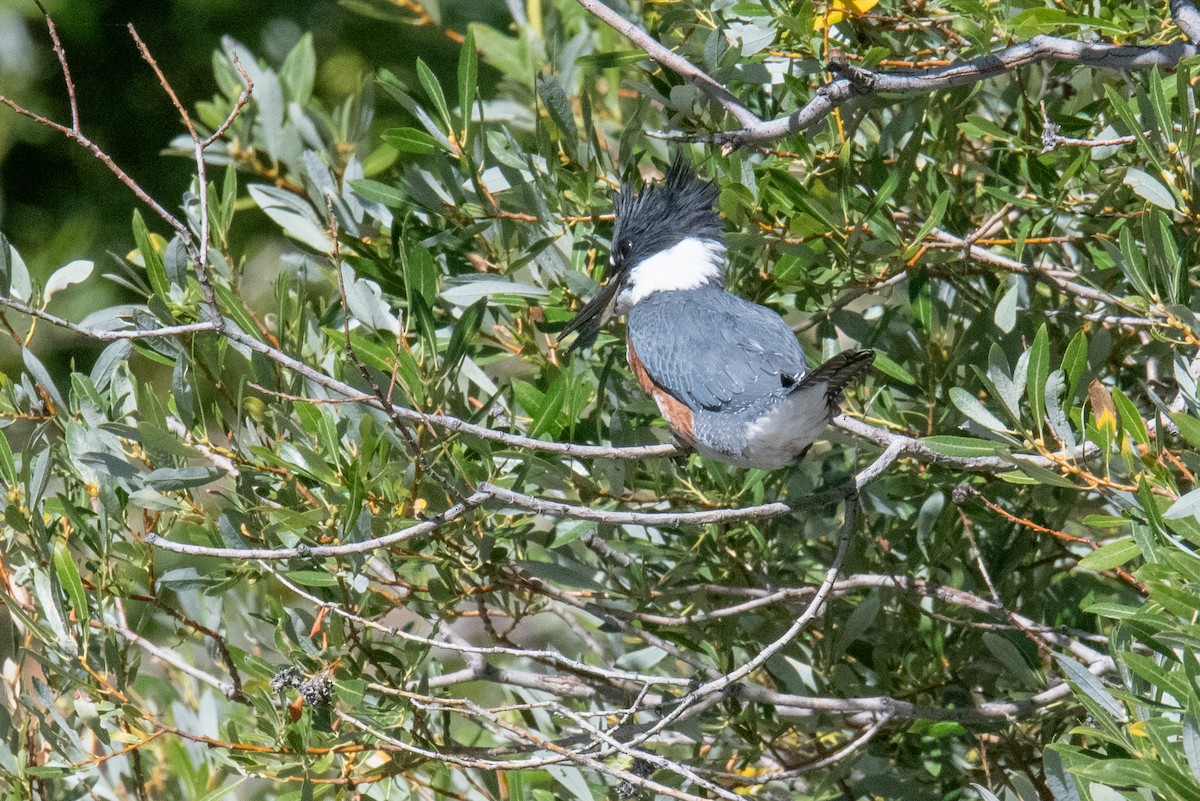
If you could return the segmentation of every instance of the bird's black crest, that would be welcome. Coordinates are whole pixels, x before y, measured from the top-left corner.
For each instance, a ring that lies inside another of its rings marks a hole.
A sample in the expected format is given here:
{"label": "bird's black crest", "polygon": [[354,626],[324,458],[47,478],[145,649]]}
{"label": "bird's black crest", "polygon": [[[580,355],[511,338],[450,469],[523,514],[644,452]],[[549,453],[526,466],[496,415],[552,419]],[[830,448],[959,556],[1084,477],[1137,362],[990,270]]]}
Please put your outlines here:
{"label": "bird's black crest", "polygon": [[715,183],[699,179],[690,165],[677,155],[662,183],[643,187],[639,192],[628,185],[623,186],[614,199],[615,223],[612,250],[626,266],[631,266],[690,237],[700,238],[719,242],[723,241],[723,230],[720,218],[714,208],[720,190]]}
{"label": "bird's black crest", "polygon": [[720,219],[713,207],[719,193],[716,183],[699,180],[690,165],[677,156],[663,182],[636,190],[626,183],[614,197],[615,223],[612,244],[612,265],[606,284],[595,297],[582,307],[559,335],[559,341],[572,332],[579,332],[568,352],[591,345],[612,311],[612,306],[630,270],[640,262],[691,237],[723,243],[723,231]]}

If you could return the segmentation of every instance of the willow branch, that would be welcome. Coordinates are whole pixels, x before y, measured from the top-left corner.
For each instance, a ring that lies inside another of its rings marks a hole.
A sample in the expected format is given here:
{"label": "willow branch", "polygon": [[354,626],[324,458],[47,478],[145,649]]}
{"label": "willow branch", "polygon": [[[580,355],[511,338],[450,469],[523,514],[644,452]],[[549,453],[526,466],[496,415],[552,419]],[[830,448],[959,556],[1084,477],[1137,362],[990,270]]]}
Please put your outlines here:
{"label": "willow branch", "polygon": [[662,45],[634,22],[626,19],[598,0],[576,0],[584,9],[616,30],[658,62],[697,87],[722,106],[741,127],[703,137],[683,136],[666,138],[705,139],[728,149],[749,145],[761,144],[806,130],[852,99],[877,95],[913,96],[976,83],[1040,63],[1067,63],[1096,68],[1123,71],[1173,67],[1182,59],[1193,57],[1198,52],[1194,43],[1200,36],[1200,14],[1189,0],[1171,0],[1171,11],[1175,23],[1191,41],[1149,46],[1136,46],[1080,42],[1065,38],[1040,35],[989,54],[945,66],[921,70],[873,71],[851,65],[843,59],[834,60],[828,67],[838,77],[818,88],[807,104],[789,115],[770,120],[760,119],[723,85],[681,55]]}
{"label": "willow branch", "polygon": [[431,533],[476,507],[491,497],[491,492],[480,490],[435,517],[393,533],[360,541],[335,545],[302,545],[290,548],[263,549],[215,547],[184,543],[168,540],[152,532],[144,535],[144,541],[157,548],[184,554],[222,558],[274,560],[297,558],[319,558],[369,552]]}

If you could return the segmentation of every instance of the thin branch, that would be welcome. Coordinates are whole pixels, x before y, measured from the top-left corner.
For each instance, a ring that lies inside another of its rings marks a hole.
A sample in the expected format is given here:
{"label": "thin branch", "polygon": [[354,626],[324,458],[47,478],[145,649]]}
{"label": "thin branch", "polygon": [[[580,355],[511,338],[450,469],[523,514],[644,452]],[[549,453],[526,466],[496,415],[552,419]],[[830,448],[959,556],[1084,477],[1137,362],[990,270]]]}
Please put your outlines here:
{"label": "thin branch", "polygon": [[599,0],[577,0],[582,7],[620,33],[661,64],[695,85],[719,103],[742,125],[748,127],[761,123],[760,118],[743,105],[729,90],[687,59],[662,45],[634,22],[626,19]]}
{"label": "thin branch", "polygon": [[663,717],[646,731],[631,741],[631,745],[640,744],[656,733],[665,729],[704,700],[708,705],[720,700],[725,689],[742,681],[793,640],[824,607],[846,556],[851,532],[854,526],[857,497],[857,489],[852,489],[846,496],[844,504],[844,519],[835,556],[812,600],[805,609],[781,636],[761,649],[755,656],[736,669],[707,682],[684,695],[672,711]]}
{"label": "thin branch", "polygon": [[[989,456],[967,457],[951,456],[937,452],[916,438],[886,430],[845,415],[833,418],[832,424],[852,435],[885,448],[897,447],[898,455],[913,458],[922,463],[933,464],[966,472],[992,474],[1018,469],[1022,461],[1045,467],[1053,466],[1057,462],[1044,456],[1031,454],[1021,454],[1009,456]],[[1098,447],[1090,444],[1086,447],[1076,450],[1081,452],[1069,454],[1062,452],[1055,455],[1061,458],[1086,458],[1098,451]]]}
{"label": "thin branch", "polygon": [[[636,459],[676,455],[682,451],[673,444],[627,447],[581,445],[546,441],[501,431],[474,424],[452,416],[427,413],[392,404],[390,411],[400,418],[414,424],[432,425],[452,432],[464,434],[518,448],[570,456],[597,458]],[[348,397],[359,398],[364,394],[350,385],[333,378],[265,343],[231,327],[223,332],[228,338],[262,354],[284,367],[329,390]],[[377,398],[363,403],[385,412],[390,412]]]}
{"label": "thin branch", "polygon": [[115,601],[116,614],[119,624],[114,628],[120,636],[160,661],[196,679],[217,689],[227,698],[236,699],[241,695],[241,691],[234,684],[223,681],[197,667],[178,655],[153,643],[135,632],[128,625],[122,601],[118,597]]}
{"label": "thin branch", "polygon": [[493,495],[488,491],[480,490],[436,516],[402,530],[383,536],[360,541],[335,545],[302,545],[291,548],[266,549],[213,547],[183,543],[167,540],[152,532],[144,535],[144,542],[158,548],[184,554],[222,558],[275,560],[297,558],[318,558],[368,552],[431,533],[481,504]]}
{"label": "thin branch", "polygon": [[[556,650],[529,649],[505,646],[477,646],[417,635],[405,630],[362,617],[335,604],[324,601],[264,562],[260,565],[293,593],[336,615],[362,626],[400,639],[462,654],[499,655],[530,659],[554,665],[584,676],[592,676],[617,685],[622,688],[666,685],[681,687],[687,687],[691,682],[686,677],[655,676],[588,664],[565,656]],[[481,675],[467,678],[467,674],[456,675],[454,683],[458,681],[497,679],[503,672],[494,672],[487,667]]]}
{"label": "thin branch", "polygon": [[[209,253],[210,221],[208,195],[207,167],[204,157],[207,140],[202,140],[186,108],[180,101],[176,93],[132,23],[126,25],[143,58],[153,70],[160,84],[185,126],[192,141],[197,175],[199,244],[198,252],[195,256],[194,271],[216,330],[223,330],[225,323],[208,270]],[[225,122],[226,128],[244,104],[241,99]],[[242,69],[247,85],[253,85]],[[236,67],[242,70],[239,62]]]}
{"label": "thin branch", "polygon": [[802,498],[793,503],[774,502],[750,507],[681,512],[633,512],[618,510],[608,510],[538,498],[484,482],[479,485],[479,489],[488,493],[497,500],[540,514],[617,525],[630,525],[676,527],[736,522],[771,518],[798,511],[818,509],[844,499],[848,492],[856,492],[875,480],[897,459],[904,449],[904,443],[898,440],[891,442],[877,459],[855,477],[852,489],[840,488]]}
{"label": "thin branch", "polygon": [[[392,404],[389,410],[377,397],[363,394],[352,386],[327,375],[232,326],[222,331],[223,336],[260,353],[318,385],[342,395],[350,402],[360,402],[412,423],[433,425],[452,432],[475,436],[516,448],[584,458],[642,459],[677,455],[684,451],[672,444],[641,446],[599,446],[545,441],[477,425],[449,415],[430,414]],[[973,457],[955,457],[936,452],[916,439],[842,415],[833,419],[832,424],[855,437],[873,443],[886,450],[895,445],[886,462],[880,464],[880,470],[902,456],[927,464],[985,474],[1010,471],[1017,465],[1011,459],[997,456]],[[15,300],[0,297],[0,304],[75,332],[102,341],[170,336],[214,330],[212,321],[141,331],[108,331],[83,327]],[[708,522],[724,522],[729,509],[692,513],[659,513],[659,525],[701,524]],[[733,510],[731,520],[744,513],[747,518],[776,516],[793,510],[783,503],[755,512]],[[1053,460],[1035,454],[1023,454],[1015,457],[1042,466],[1053,466]],[[1089,444],[1076,458],[1085,458],[1097,449]],[[547,501],[546,514],[555,514],[553,503]],[[695,515],[671,522],[678,514]],[[608,514],[598,510],[588,510],[582,513]],[[1063,452],[1061,458],[1073,458]],[[602,522],[611,522],[606,516]]]}
{"label": "thin branch", "polygon": [[98,341],[135,340],[164,337],[178,336],[215,330],[214,322],[208,321],[149,329],[129,329],[106,330],[82,326],[17,300],[0,296],[0,306],[10,308],[19,313],[44,320],[51,324]]}
{"label": "thin branch", "polygon": [[795,768],[748,777],[735,774],[724,774],[723,778],[735,782],[742,787],[762,785],[779,781],[789,781],[812,772],[840,763],[867,745],[892,718],[891,714],[883,714],[846,745],[827,755]]}
{"label": "thin branch", "polygon": [[212,134],[201,142],[201,149],[204,150],[223,137],[228,129],[241,113],[244,107],[251,97],[254,86],[253,80],[242,65],[236,51],[232,51],[230,55],[234,65],[244,81],[243,89],[226,119],[222,122]]}

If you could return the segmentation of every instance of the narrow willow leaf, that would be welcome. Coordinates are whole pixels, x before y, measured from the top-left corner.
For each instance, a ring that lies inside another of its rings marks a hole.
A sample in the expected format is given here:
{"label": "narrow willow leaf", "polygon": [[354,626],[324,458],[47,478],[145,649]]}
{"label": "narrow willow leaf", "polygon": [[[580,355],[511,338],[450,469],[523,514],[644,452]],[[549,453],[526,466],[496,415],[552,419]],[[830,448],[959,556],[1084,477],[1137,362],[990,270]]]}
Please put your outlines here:
{"label": "narrow willow leaf", "polygon": [[439,142],[430,134],[412,127],[399,127],[385,131],[380,135],[383,141],[401,152],[422,155],[436,153],[440,148]]}
{"label": "narrow willow leaf", "polygon": [[1062,654],[1054,654],[1055,658],[1067,679],[1082,692],[1094,701],[1106,712],[1119,722],[1125,721],[1127,717],[1123,708],[1117,700],[1111,695],[1098,678],[1079,663],[1070,657]]}
{"label": "narrow willow leaf", "polygon": [[1166,519],[1177,519],[1187,517],[1195,517],[1200,516],[1200,489],[1195,489],[1182,496],[1171,505],[1161,516]]}
{"label": "narrow willow leaf", "polygon": [[1081,330],[1072,338],[1065,352],[1062,364],[1062,369],[1066,379],[1066,386],[1067,396],[1065,402],[1068,407],[1078,388],[1080,380],[1087,366],[1088,348],[1088,342],[1086,334]]}
{"label": "narrow willow leaf", "polygon": [[923,438],[919,441],[935,452],[949,456],[966,458],[995,456],[1005,451],[1001,443],[977,438],[947,435],[934,436]]}
{"label": "narrow willow leaf", "polygon": [[86,594],[77,568],[65,542],[60,540],[55,544],[53,556],[54,567],[60,583],[66,591],[69,600],[75,611],[76,619],[85,627],[89,618],[89,610]]}
{"label": "narrow willow leaf", "polygon": [[1159,181],[1140,169],[1131,167],[1127,171],[1123,183],[1131,188],[1134,192],[1147,201],[1163,209],[1174,212],[1178,211],[1173,193]]}
{"label": "narrow willow leaf", "polygon": [[1029,349],[1030,354],[1028,368],[1026,388],[1035,433],[1042,429],[1044,419],[1045,389],[1049,371],[1049,348],[1047,326],[1043,323],[1039,328]]}
{"label": "narrow willow leaf", "polygon": [[473,105],[475,99],[478,76],[478,54],[476,49],[474,32],[469,26],[461,48],[457,74],[458,86],[458,99],[460,106],[461,125],[464,133],[469,130]]}
{"label": "narrow willow leaf", "polygon": [[1081,797],[1077,786],[1073,777],[1068,773],[1058,752],[1051,748],[1044,750],[1042,755],[1045,781],[1055,801],[1081,801]]}
{"label": "narrow willow leaf", "polygon": [[149,231],[140,212],[135,209],[133,220],[133,232],[136,244],[143,261],[151,287],[155,294],[161,298],[165,298],[169,292],[170,288],[165,266],[161,254],[155,246]]}
{"label": "narrow willow leaf", "polygon": [[1145,422],[1135,404],[1122,392],[1118,389],[1114,389],[1111,394],[1122,429],[1132,437],[1137,444],[1145,446],[1150,444],[1150,438]]}
{"label": "narrow willow leaf", "polygon": [[381,182],[369,179],[358,179],[350,182],[353,192],[361,198],[370,202],[378,203],[391,208],[402,208],[409,204],[407,197],[401,189]]}
{"label": "narrow willow leaf", "polygon": [[75,260],[55,271],[47,281],[43,290],[43,300],[48,303],[51,298],[60,291],[72,285],[80,283],[87,279],[94,270],[94,262],[87,260]]}
{"label": "narrow willow leaf", "polygon": [[286,56],[279,73],[279,77],[290,101],[302,106],[308,103],[311,97],[316,74],[316,56],[311,32],[306,32]]}
{"label": "narrow willow leaf", "polygon": [[1189,711],[1183,717],[1183,745],[1189,769],[1196,780],[1200,782],[1200,726],[1194,713]]}
{"label": "narrow willow leaf", "polygon": [[1131,536],[1107,544],[1082,558],[1077,565],[1085,569],[1097,571],[1102,571],[1122,566],[1140,555],[1140,550]]}
{"label": "narrow willow leaf", "polygon": [[49,575],[45,570],[38,569],[34,572],[33,579],[34,594],[38,603],[38,611],[42,619],[50,628],[57,639],[57,645],[65,649],[72,654],[77,653],[77,645],[75,641],[67,627],[57,590],[53,585]]}
{"label": "narrow willow leaf", "polygon": [[952,192],[946,191],[939,194],[929,215],[924,222],[903,256],[908,259],[914,255],[931,231],[939,225],[944,217],[950,201],[953,196]]}
{"label": "narrow willow leaf", "polygon": [[1011,433],[1007,426],[997,418],[974,396],[961,387],[952,387],[949,392],[952,401],[957,408],[970,419],[985,428],[996,432]]}
{"label": "narrow willow leaf", "polygon": [[572,153],[576,151],[578,143],[578,130],[570,100],[556,79],[548,74],[540,73],[536,80],[537,91],[551,118],[561,133],[560,141],[567,150]]}
{"label": "narrow willow leaf", "polygon": [[419,81],[428,96],[433,103],[436,110],[445,125],[445,130],[449,130],[453,127],[444,94],[436,76],[423,59],[418,58],[415,65]]}
{"label": "narrow willow leaf", "polygon": [[24,348],[21,353],[24,364],[30,376],[39,388],[45,392],[48,399],[58,410],[65,411],[66,409],[63,398],[46,368],[30,349]]}
{"label": "narrow willow leaf", "polygon": [[1194,448],[1200,448],[1200,420],[1190,415],[1180,412],[1170,414],[1171,420],[1176,424],[1182,437]]}
{"label": "narrow willow leaf", "polygon": [[1061,370],[1054,370],[1047,379],[1044,392],[1046,414],[1052,430],[1065,449],[1069,452],[1073,452],[1077,444],[1072,426],[1066,412],[1062,406],[1062,397],[1065,391],[1065,378]]}
{"label": "narrow willow leaf", "polygon": [[1041,681],[1028,664],[1016,646],[1006,638],[992,632],[984,632],[982,636],[984,644],[993,655],[1003,664],[1011,677],[1018,681],[1021,686],[1029,688],[1039,686]]}

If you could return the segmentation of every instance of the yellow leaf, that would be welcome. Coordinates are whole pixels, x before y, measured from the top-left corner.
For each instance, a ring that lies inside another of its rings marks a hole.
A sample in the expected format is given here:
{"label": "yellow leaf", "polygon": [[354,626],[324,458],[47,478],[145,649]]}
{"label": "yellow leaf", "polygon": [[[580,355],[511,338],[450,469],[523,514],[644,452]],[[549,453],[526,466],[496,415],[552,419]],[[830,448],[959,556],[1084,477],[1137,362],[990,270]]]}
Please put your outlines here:
{"label": "yellow leaf", "polygon": [[1148,736],[1145,729],[1145,721],[1139,720],[1129,725],[1127,728],[1128,733],[1132,736],[1137,737],[1146,737]]}
{"label": "yellow leaf", "polygon": [[814,29],[819,31],[842,20],[846,17],[864,14],[878,5],[879,0],[832,0],[826,7],[825,12],[817,16],[814,22]]}

